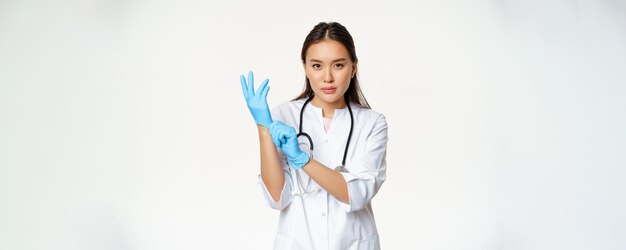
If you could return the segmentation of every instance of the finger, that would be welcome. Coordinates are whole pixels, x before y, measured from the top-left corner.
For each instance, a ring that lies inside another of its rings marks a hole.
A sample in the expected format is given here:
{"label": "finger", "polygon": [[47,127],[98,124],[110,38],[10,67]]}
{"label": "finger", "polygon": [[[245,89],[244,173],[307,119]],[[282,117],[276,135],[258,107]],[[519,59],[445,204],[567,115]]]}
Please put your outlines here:
{"label": "finger", "polygon": [[283,144],[291,143],[295,143],[298,144],[297,136],[295,135],[290,134],[292,133],[286,133],[284,139],[285,137]]}
{"label": "finger", "polygon": [[289,126],[285,125],[277,128],[275,133],[277,137],[280,141],[283,146],[287,141],[289,138],[288,133],[290,132],[286,129]]}
{"label": "finger", "polygon": [[280,126],[281,123],[282,125],[282,122],[278,121],[274,121],[269,125],[268,129],[269,127],[270,133],[271,133],[276,130],[276,128]]}
{"label": "finger", "polygon": [[280,147],[278,140],[278,134],[276,130],[278,126],[278,121],[275,121],[271,123],[269,127],[271,137],[275,144],[279,147]]}
{"label": "finger", "polygon": [[284,136],[280,128],[281,127],[275,127],[273,131],[270,132],[272,136],[271,135],[272,139],[277,147],[282,147],[282,146],[284,143]]}
{"label": "finger", "polygon": [[277,126],[272,127],[272,130],[270,131],[273,137],[279,138],[284,136],[284,134],[282,126],[281,127],[279,123]]}
{"label": "finger", "polygon": [[249,71],[248,76],[248,92],[250,95],[254,95],[254,81],[253,72],[251,71]]}
{"label": "finger", "polygon": [[287,137],[283,135],[280,139],[281,139],[282,146],[283,145],[285,145],[287,143],[288,139]]}
{"label": "finger", "polygon": [[[270,86],[266,86],[268,87],[264,88],[261,94],[261,96],[263,100],[267,100],[267,96],[270,88]],[[267,79],[266,81],[268,81]]]}
{"label": "finger", "polygon": [[293,127],[286,125],[286,133],[285,131],[286,136],[290,137],[291,138],[297,138],[297,135],[295,129]]}
{"label": "finger", "polygon": [[240,81],[243,92],[245,98],[248,99],[248,90],[245,78],[243,75],[240,75]]}
{"label": "finger", "polygon": [[261,96],[263,92],[267,86],[268,85],[269,79],[264,80],[263,82],[259,87],[255,93],[255,97],[257,95]]}
{"label": "finger", "polygon": [[272,140],[276,147],[281,147],[281,145],[282,145],[280,140],[278,136],[275,131],[274,132],[270,132]]}
{"label": "finger", "polygon": [[289,126],[281,122],[279,122],[275,128],[275,132],[277,136],[280,140],[284,142],[286,139],[288,131]]}

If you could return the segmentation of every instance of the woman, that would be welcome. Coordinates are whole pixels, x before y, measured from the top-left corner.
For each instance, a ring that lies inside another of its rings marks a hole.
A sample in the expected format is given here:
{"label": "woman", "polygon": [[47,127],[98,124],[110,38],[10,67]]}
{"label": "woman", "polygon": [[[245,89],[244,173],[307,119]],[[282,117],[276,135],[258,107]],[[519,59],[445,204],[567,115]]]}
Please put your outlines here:
{"label": "woman", "polygon": [[344,26],[335,22],[317,24],[306,38],[302,48],[301,56],[306,76],[305,90],[292,101],[280,104],[270,113],[266,99],[269,89],[267,78],[254,93],[253,74],[249,73],[247,81],[242,74],[241,81],[245,99],[257,125],[260,143],[261,163],[259,182],[266,201],[270,207],[281,211],[274,249],[380,249],[379,238],[370,201],[380,188],[386,177],[387,124],[384,116],[372,110],[361,92],[357,78],[357,59],[353,39]]}

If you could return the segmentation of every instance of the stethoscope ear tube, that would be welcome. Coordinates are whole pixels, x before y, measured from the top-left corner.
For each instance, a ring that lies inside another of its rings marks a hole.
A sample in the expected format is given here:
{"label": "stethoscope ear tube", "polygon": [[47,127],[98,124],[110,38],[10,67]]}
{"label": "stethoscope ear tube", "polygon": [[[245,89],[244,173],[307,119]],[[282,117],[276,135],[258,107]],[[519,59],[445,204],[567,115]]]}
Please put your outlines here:
{"label": "stethoscope ear tube", "polygon": [[313,144],[312,139],[307,133],[303,132],[303,116],[304,110],[307,104],[313,99],[313,95],[311,95],[305,102],[302,107],[301,109],[300,116],[299,132],[297,135],[297,137],[304,136],[308,139],[310,147],[311,152],[312,152],[314,148]]}
{"label": "stethoscope ear tube", "polygon": [[345,166],[345,163],[349,146],[352,134],[354,122],[353,114],[350,106],[350,102],[348,96],[346,95],[344,95],[345,101],[346,104],[350,114],[351,123],[350,126],[350,130],[346,144],[343,158],[342,163],[342,167]]}

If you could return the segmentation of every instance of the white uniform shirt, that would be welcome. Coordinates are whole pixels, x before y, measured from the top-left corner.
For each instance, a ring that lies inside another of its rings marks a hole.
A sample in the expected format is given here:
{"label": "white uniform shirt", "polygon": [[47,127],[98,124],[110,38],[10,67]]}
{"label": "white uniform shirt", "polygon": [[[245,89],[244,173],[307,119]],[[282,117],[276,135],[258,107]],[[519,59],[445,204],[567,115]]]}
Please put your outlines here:
{"label": "white uniform shirt", "polygon": [[[349,204],[341,202],[321,188],[302,170],[297,171],[290,167],[283,153],[279,149],[279,157],[284,166],[285,182],[279,202],[274,202],[259,174],[258,181],[268,206],[281,211],[274,249],[381,249],[372,208],[370,202],[386,179],[387,124],[384,116],[370,109],[366,109],[355,103],[351,103],[354,119],[354,127],[344,168],[341,173],[348,185]],[[350,128],[350,115],[347,108],[335,109],[331,128],[326,132],[324,127],[322,109],[309,103],[305,109],[303,119],[303,132],[308,133],[313,141],[314,147],[312,158],[326,166],[335,169],[341,164]],[[273,120],[282,122],[293,127],[298,131],[300,111],[305,99],[282,103],[272,110]],[[302,136],[297,140],[301,143],[308,141]],[[310,152],[305,145],[300,145],[304,152]]]}

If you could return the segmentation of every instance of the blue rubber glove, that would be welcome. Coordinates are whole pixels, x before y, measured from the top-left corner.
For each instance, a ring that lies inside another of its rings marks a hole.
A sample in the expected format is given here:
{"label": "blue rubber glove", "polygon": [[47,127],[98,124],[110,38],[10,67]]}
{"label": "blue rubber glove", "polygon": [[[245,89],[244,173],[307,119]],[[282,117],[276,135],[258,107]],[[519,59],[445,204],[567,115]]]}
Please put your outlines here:
{"label": "blue rubber glove", "polygon": [[267,127],[272,123],[272,120],[269,108],[267,102],[267,95],[270,87],[267,85],[270,79],[265,79],[261,85],[255,93],[254,88],[254,78],[251,70],[248,74],[248,82],[243,75],[240,76],[240,80],[243,92],[248,108],[257,124]]}
{"label": "blue rubber glove", "polygon": [[294,128],[279,121],[274,121],[269,128],[272,139],[276,146],[280,148],[287,158],[290,164],[294,169],[298,170],[308,163],[310,159],[307,153],[300,150],[296,132]]}

